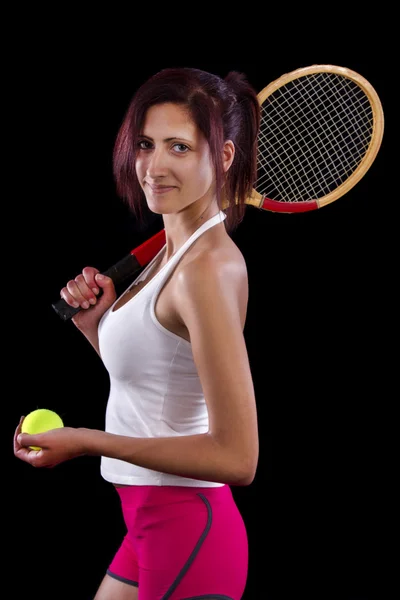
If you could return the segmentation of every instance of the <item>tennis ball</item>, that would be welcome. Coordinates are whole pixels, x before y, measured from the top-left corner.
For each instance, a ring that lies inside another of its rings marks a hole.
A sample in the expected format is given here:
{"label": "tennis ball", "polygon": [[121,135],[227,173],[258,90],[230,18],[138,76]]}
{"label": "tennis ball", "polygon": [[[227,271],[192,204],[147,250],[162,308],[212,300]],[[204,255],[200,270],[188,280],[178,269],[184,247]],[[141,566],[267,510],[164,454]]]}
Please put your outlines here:
{"label": "tennis ball", "polygon": [[[24,419],[21,428],[21,433],[35,434],[42,433],[49,430],[63,427],[64,425],[62,420],[58,414],[51,410],[45,409],[37,409],[27,415]],[[39,450],[42,448],[35,446],[29,446],[33,450]]]}

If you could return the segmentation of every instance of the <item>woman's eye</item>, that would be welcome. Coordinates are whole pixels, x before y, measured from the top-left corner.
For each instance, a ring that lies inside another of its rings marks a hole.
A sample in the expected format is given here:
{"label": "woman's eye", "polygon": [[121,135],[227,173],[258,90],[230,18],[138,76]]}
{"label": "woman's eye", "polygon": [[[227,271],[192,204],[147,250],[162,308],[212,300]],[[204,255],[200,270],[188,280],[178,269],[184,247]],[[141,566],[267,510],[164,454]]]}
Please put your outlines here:
{"label": "woman's eye", "polygon": [[186,153],[189,149],[185,144],[179,143],[173,146],[177,151],[179,153]]}
{"label": "woman's eye", "polygon": [[146,150],[151,146],[151,143],[149,141],[145,140],[142,140],[137,143],[139,149]]}
{"label": "woman's eye", "polygon": [[[150,150],[154,147],[153,146],[151,142],[147,140],[142,140],[138,141],[137,146],[139,150]],[[185,144],[179,143],[175,143],[172,147],[176,153],[180,153],[181,154],[185,153],[190,149]]]}

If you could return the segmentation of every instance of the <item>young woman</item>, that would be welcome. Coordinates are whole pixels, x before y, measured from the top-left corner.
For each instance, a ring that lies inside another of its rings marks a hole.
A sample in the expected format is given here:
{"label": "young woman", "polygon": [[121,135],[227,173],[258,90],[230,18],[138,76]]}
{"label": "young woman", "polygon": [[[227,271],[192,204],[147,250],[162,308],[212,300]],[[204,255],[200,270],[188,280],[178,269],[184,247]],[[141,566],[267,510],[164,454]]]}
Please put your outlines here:
{"label": "young woman", "polygon": [[[258,430],[254,387],[243,333],[248,301],[248,280],[245,260],[230,235],[244,217],[245,201],[256,179],[257,140],[260,117],[257,95],[242,73],[231,72],[224,78],[192,68],[163,69],[143,84],[135,94],[118,133],[114,151],[114,172],[118,194],[127,202],[139,220],[147,209],[162,216],[166,235],[166,245],[118,299],[112,279],[102,276],[97,268],[87,267],[61,290],[61,296],[69,305],[82,308],[72,320],[100,356],[111,378],[105,431],[65,427],[37,435],[21,434],[21,422],[15,431],[14,452],[17,457],[37,467],[50,466],[81,455],[101,456],[101,474],[119,493],[127,533],[99,588],[94,600],[156,600],[211,599],[240,600],[245,590],[248,566],[248,543],[245,525],[232,495],[231,486],[248,486],[254,481],[258,460]],[[40,451],[29,450],[30,445],[40,446]]]}

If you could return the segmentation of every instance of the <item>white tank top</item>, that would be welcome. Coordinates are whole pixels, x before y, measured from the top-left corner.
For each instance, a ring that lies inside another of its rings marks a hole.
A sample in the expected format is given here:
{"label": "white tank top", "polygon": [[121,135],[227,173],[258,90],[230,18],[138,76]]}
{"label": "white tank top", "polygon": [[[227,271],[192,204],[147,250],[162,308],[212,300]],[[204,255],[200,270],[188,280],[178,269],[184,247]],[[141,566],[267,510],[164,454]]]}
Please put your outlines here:
{"label": "white tank top", "polygon": [[[155,316],[155,305],[159,293],[181,258],[195,240],[207,230],[225,219],[226,215],[221,211],[201,225],[151,280],[140,289],[131,299],[114,311],[115,302],[103,316],[99,325],[99,342],[101,357],[110,377],[110,389],[106,412],[105,431],[115,434],[141,438],[174,437],[207,433],[209,426],[208,412],[201,384],[192,355],[191,343],[162,326]],[[198,480],[151,470],[117,459],[101,457],[101,474],[104,479],[115,484],[136,485],[177,485],[207,487],[220,487],[222,483]],[[144,279],[163,250],[165,245],[134,282]]]}

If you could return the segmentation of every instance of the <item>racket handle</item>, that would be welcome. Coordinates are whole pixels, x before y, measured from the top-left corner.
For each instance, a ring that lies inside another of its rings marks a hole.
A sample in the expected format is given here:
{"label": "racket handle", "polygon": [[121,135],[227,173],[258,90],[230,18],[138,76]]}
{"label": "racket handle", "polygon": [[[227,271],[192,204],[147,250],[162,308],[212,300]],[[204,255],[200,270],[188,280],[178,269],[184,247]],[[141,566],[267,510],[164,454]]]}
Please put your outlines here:
{"label": "racket handle", "polygon": [[[104,275],[110,277],[116,285],[133,275],[152,260],[165,244],[165,230],[163,229],[148,240],[143,243],[107,270],[103,272]],[[52,307],[60,318],[67,321],[80,311],[82,307],[75,308],[66,303],[62,298],[52,304]]]}

